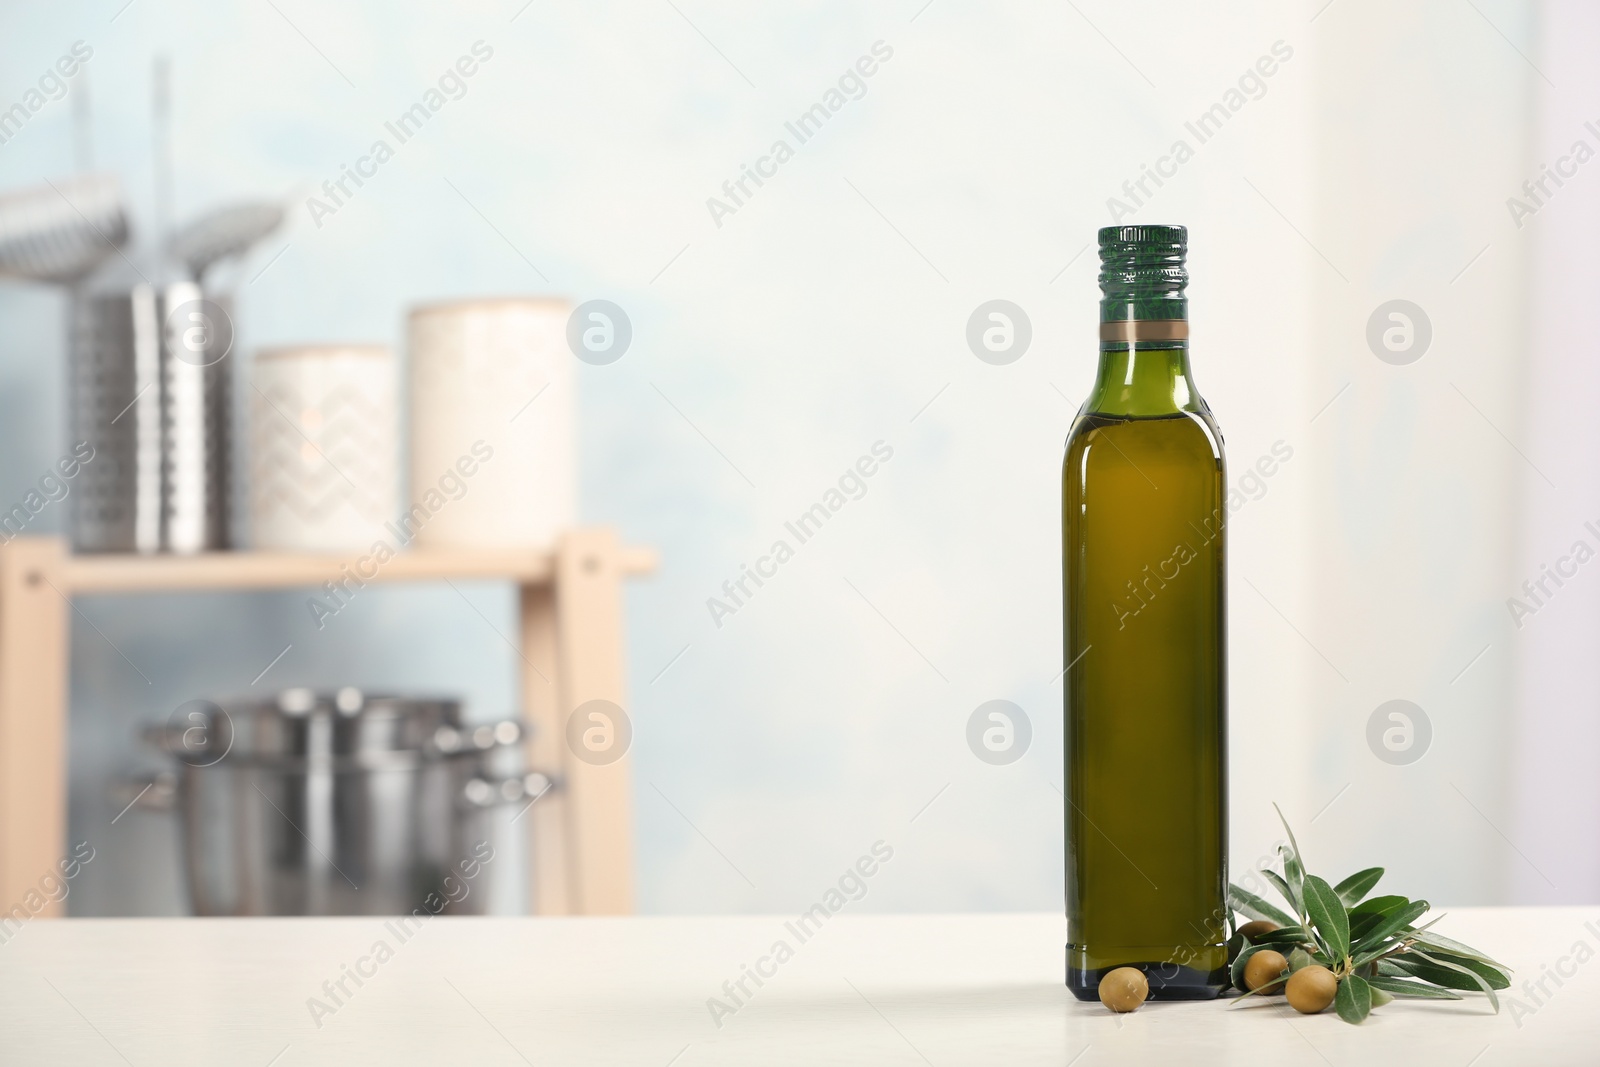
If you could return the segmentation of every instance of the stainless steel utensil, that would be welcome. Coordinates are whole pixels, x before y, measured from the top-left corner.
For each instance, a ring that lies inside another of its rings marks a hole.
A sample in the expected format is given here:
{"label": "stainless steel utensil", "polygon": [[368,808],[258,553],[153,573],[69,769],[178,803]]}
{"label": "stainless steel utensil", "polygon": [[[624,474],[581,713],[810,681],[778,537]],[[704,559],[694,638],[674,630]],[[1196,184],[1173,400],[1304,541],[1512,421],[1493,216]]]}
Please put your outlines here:
{"label": "stainless steel utensil", "polygon": [[270,234],[282,224],[285,214],[284,205],[271,201],[242,202],[215,210],[189,223],[176,234],[168,245],[168,253],[176,261],[185,264],[194,280],[203,282],[206,271],[214,264],[226,258],[243,255],[250,247]]}
{"label": "stainless steel utensil", "polygon": [[469,914],[480,912],[486,893],[471,891],[455,901],[444,880],[488,833],[486,808],[544,794],[553,784],[541,773],[497,779],[485,769],[489,753],[519,743],[524,729],[515,720],[464,728],[457,701],[367,695],[349,687],[330,694],[290,688],[273,700],[185,705],[175,721],[146,734],[177,760],[176,773],[142,795],[143,806],[172,805],[181,817],[189,888],[197,915],[396,915],[423,906],[427,893],[450,902],[445,910]]}
{"label": "stainless steel utensil", "polygon": [[82,279],[128,239],[128,220],[117,179],[112,175],[81,175],[41,186],[0,194],[0,274],[22,279],[70,285]]}

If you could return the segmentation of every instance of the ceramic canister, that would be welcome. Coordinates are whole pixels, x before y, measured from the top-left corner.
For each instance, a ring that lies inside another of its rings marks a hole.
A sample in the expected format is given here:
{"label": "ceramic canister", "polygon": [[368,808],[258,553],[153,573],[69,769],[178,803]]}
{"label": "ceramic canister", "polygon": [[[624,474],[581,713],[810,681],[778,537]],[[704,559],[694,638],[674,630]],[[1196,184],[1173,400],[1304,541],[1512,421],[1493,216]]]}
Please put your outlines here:
{"label": "ceramic canister", "polygon": [[409,317],[411,431],[409,500],[401,522],[419,547],[548,547],[575,519],[576,478],[573,357],[565,342],[570,306],[564,299],[507,298],[458,301],[415,308]]}
{"label": "ceramic canister", "polygon": [[369,548],[375,540],[395,541],[386,526],[398,513],[399,457],[398,436],[398,373],[392,352],[387,347],[367,345],[314,345],[267,349],[256,354],[251,401],[250,509],[252,542],[257,549],[328,551]]}

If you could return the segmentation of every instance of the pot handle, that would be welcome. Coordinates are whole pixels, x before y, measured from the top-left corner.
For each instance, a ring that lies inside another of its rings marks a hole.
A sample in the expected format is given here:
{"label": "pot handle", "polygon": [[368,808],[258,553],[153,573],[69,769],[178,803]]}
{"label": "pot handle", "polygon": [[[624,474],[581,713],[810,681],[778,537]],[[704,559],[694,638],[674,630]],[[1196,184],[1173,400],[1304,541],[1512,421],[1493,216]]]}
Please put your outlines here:
{"label": "pot handle", "polygon": [[110,792],[111,798],[123,814],[136,807],[144,811],[171,812],[176,805],[177,785],[176,776],[170,772],[162,772],[154,775],[122,779],[113,783]]}
{"label": "pot handle", "polygon": [[462,788],[460,796],[464,806],[473,809],[483,809],[495,806],[510,804],[526,799],[534,803],[547,793],[560,788],[559,780],[542,772],[534,771],[520,776],[503,778],[488,778],[476,776],[467,781]]}
{"label": "pot handle", "polygon": [[513,746],[526,738],[530,732],[526,724],[516,719],[507,719],[496,723],[459,728],[448,725],[440,725],[432,735],[430,747],[433,751],[446,756],[477,753],[496,748]]}

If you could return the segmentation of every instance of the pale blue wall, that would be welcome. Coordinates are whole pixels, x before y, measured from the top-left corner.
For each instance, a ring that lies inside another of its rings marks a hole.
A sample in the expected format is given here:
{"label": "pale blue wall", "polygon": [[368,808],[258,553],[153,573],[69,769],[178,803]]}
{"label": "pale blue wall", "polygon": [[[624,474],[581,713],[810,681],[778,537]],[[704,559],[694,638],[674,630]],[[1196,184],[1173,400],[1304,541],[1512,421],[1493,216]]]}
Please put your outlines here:
{"label": "pale blue wall", "polygon": [[[544,291],[617,300],[634,319],[635,347],[613,367],[580,366],[582,517],[662,550],[665,566],[628,599],[641,907],[651,911],[788,910],[805,906],[877,838],[898,850],[863,908],[1059,908],[1062,889],[1057,471],[1062,438],[1092,376],[1095,254],[1082,251],[1113,195],[1280,38],[1297,54],[1137,219],[1192,226],[1198,377],[1243,464],[1288,439],[1298,458],[1235,522],[1233,669],[1236,763],[1308,749],[1323,726],[1366,719],[1366,690],[1311,724],[1305,694],[1326,682],[1301,640],[1236,577],[1246,575],[1291,617],[1316,617],[1304,524],[1319,473],[1366,431],[1360,422],[1307,422],[1333,389],[1308,380],[1310,307],[1325,270],[1283,218],[1316,218],[1309,103],[1321,20],[1356,19],[1382,33],[1384,14],[1373,6],[1265,3],[1165,10],[1159,24],[1125,4],[837,3],[773,7],[711,2],[554,4],[466,3],[425,11],[393,4],[193,3],[104,2],[6,6],[0,48],[0,107],[78,38],[90,43],[97,152],[149,218],[147,71],[157,49],[173,57],[179,217],[233,197],[277,193],[299,200],[357,155],[477,39],[495,58],[320,231],[297,206],[282,259],[240,296],[241,347],[311,340],[401,341],[402,308],[420,298]],[[318,635],[293,595],[83,601],[82,611],[153,680],[147,686],[83,620],[74,620],[73,833],[108,842],[73,898],[80,912],[173,911],[170,841],[131,814],[111,829],[104,776],[131,760],[131,726],[194,696],[240,691],[286,642],[296,646],[267,680],[459,691],[484,716],[509,706],[514,660],[502,643],[450,590],[372,590]],[[54,298],[0,285],[0,502],[19,495],[62,446],[59,308]],[[895,458],[739,613],[715,628],[704,603],[881,438]],[[704,204],[881,39],[894,56],[740,211],[716,225]],[[1259,856],[1276,832],[1267,800],[1281,799],[1306,822],[1326,798],[1297,774],[1278,782],[1235,776],[1236,858]],[[70,171],[70,106],[52,103],[0,152],[0,188]],[[1013,699],[1033,716],[1033,749],[1015,766],[990,768],[966,751],[963,725],[978,703]],[[997,296],[1019,302],[1033,318],[1033,349],[1008,368],[979,363],[962,337],[972,309]],[[1478,902],[1477,859],[1431,869],[1430,896]],[[513,627],[506,589],[467,590],[498,629]],[[1502,47],[1482,25],[1461,24],[1478,50]],[[1512,55],[1493,74],[1513,90],[1524,76]],[[1364,759],[1356,728],[1326,735]],[[1475,72],[1488,61],[1449,44]],[[494,221],[515,252],[448,184]],[[1487,738],[1467,762],[1495,757]]]}

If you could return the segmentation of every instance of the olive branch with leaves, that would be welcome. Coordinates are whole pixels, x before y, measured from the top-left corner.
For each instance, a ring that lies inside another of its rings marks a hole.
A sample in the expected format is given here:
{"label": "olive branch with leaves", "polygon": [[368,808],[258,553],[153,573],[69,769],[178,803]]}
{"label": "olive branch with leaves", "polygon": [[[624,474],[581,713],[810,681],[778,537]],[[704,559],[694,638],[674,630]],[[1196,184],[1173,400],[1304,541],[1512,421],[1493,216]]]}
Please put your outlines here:
{"label": "olive branch with leaves", "polygon": [[1278,810],[1289,840],[1277,850],[1284,871],[1260,870],[1292,907],[1292,915],[1233,883],[1229,887],[1229,902],[1234,910],[1272,928],[1235,932],[1229,943],[1230,981],[1247,996],[1275,988],[1263,985],[1252,991],[1244,983],[1245,968],[1252,956],[1269,949],[1287,957],[1286,977],[1311,964],[1327,968],[1338,982],[1333,1004],[1341,1019],[1360,1024],[1373,1009],[1398,997],[1461,1000],[1459,991],[1483,992],[1498,1013],[1497,990],[1510,986],[1510,969],[1475,949],[1431,931],[1440,916],[1420,926],[1414,925],[1429,911],[1430,903],[1397,895],[1367,896],[1385,873],[1376,866],[1356,872],[1335,885],[1306,872],[1302,855],[1286,820]]}

